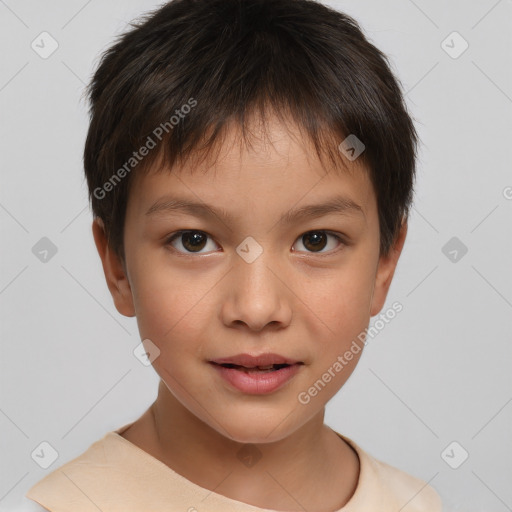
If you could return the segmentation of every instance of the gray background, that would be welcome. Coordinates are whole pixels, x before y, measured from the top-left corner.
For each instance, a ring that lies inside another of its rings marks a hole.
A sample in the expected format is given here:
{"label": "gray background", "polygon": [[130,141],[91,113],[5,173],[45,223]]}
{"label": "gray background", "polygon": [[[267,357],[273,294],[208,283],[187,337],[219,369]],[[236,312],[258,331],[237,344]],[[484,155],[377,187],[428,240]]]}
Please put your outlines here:
{"label": "gray background", "polygon": [[[369,39],[387,54],[402,83],[422,141],[416,196],[406,243],[385,309],[398,300],[405,309],[369,343],[355,373],[327,407],[326,422],[376,457],[429,482],[442,496],[446,510],[505,512],[512,509],[512,242],[512,174],[510,164],[512,97],[511,63],[512,1],[364,0],[324,2],[357,18]],[[157,377],[153,369],[142,365],[131,353],[140,341],[135,320],[118,315],[108,292],[91,233],[91,220],[81,162],[88,112],[81,96],[100,54],[131,19],[159,5],[152,1],[0,1],[0,41],[3,50],[0,71],[0,130],[2,185],[0,189],[1,251],[0,298],[1,311],[0,480],[0,510],[12,510],[26,490],[50,471],[79,454],[106,433],[136,419],[156,397]],[[46,470],[38,466],[30,454],[45,440],[58,451],[58,459]],[[44,60],[30,46],[42,31],[48,31],[60,47]],[[45,236],[56,246],[58,252],[43,263],[31,250]],[[455,59],[463,45],[451,32],[457,31],[470,46]],[[457,237],[454,247],[443,248],[452,237]],[[469,458],[456,469],[463,457],[465,449]],[[445,451],[454,440],[458,445]]]}

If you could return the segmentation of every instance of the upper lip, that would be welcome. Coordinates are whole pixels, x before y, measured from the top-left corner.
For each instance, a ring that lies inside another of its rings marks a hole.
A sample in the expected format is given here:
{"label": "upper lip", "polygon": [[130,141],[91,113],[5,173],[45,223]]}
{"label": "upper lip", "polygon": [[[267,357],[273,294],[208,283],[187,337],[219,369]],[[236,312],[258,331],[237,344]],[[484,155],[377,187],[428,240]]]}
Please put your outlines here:
{"label": "upper lip", "polygon": [[229,357],[215,359],[210,361],[217,364],[232,364],[249,368],[279,364],[286,364],[290,365],[297,364],[303,364],[302,362],[278,354],[270,353],[259,354],[261,355],[240,354]]}

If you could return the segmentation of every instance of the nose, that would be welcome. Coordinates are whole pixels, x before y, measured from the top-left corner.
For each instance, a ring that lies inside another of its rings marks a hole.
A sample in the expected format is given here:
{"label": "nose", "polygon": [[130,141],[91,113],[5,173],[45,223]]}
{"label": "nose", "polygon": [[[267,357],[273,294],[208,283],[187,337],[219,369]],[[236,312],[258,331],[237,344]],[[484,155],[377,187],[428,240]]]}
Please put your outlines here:
{"label": "nose", "polygon": [[291,301],[292,297],[291,287],[286,285],[285,280],[274,262],[264,252],[256,260],[249,263],[240,257],[236,256],[232,269],[225,280],[225,297],[221,313],[223,321],[228,327],[245,328],[257,332],[266,328],[272,330],[282,329],[290,324],[292,315]]}

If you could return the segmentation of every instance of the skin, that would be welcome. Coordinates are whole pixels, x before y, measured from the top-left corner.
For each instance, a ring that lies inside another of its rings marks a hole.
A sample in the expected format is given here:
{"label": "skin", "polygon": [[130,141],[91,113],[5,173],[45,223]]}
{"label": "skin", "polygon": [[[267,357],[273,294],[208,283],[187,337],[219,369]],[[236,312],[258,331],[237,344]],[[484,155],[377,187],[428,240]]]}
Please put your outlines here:
{"label": "skin", "polygon": [[[152,364],[161,379],[157,400],[122,436],[196,484],[235,500],[271,510],[312,510],[327,512],[344,507],[356,490],[360,470],[357,454],[324,423],[325,404],[339,391],[357,365],[362,350],[307,404],[298,403],[298,394],[308,390],[366,328],[371,316],[377,315],[383,307],[406,236],[405,222],[388,256],[379,255],[379,229],[377,203],[372,184],[358,161],[346,162],[348,170],[324,169],[308,141],[302,139],[296,128],[282,125],[274,117],[270,125],[270,144],[261,137],[249,148],[237,143],[239,133],[233,128],[214,164],[202,164],[208,172],[191,172],[198,167],[191,161],[169,172],[135,175],[128,202],[124,232],[125,266],[108,246],[101,220],[93,221],[93,233],[110,291],[118,311],[129,318],[136,315],[141,339],[150,339],[161,352]],[[233,388],[220,377],[208,360],[244,353],[274,352],[304,362],[299,373],[278,391],[265,395],[247,395]],[[362,213],[333,213],[280,226],[276,220],[293,208],[322,202],[340,193],[361,205]],[[201,218],[185,213],[144,214],[161,197],[169,194],[223,208],[233,217],[228,221],[215,216]],[[264,250],[254,262],[248,263],[235,252],[238,245],[250,235]],[[253,444],[263,456],[254,466],[247,468],[236,455],[245,444]],[[200,230],[205,244],[196,248],[181,236],[169,243],[170,235],[180,230]],[[317,246],[305,235],[312,230],[329,236]],[[331,233],[344,236],[345,243],[338,241]]]}

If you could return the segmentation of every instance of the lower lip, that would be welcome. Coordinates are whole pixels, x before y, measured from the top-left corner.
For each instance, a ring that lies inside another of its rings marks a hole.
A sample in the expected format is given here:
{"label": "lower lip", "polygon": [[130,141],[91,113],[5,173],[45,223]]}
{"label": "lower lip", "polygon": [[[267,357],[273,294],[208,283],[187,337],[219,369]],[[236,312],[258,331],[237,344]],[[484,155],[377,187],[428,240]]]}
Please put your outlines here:
{"label": "lower lip", "polygon": [[211,363],[214,368],[218,371],[220,375],[234,387],[239,390],[247,394],[266,394],[271,393],[279,389],[293,377],[296,375],[302,365],[298,364],[291,365],[278,370],[267,372],[253,371],[255,372],[247,372],[232,368],[227,368],[217,364]]}

